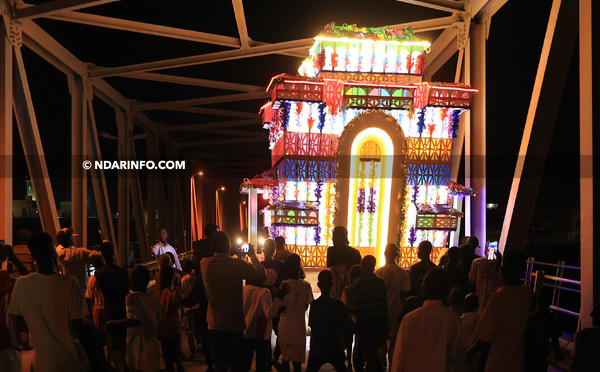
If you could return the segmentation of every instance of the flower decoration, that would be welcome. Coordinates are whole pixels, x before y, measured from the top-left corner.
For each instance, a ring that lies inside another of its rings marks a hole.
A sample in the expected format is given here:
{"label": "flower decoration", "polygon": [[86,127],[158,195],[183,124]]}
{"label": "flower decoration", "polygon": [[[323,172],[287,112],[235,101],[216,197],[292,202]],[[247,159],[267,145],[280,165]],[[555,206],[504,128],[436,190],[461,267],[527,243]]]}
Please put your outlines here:
{"label": "flower decoration", "polygon": [[448,181],[448,185],[449,194],[454,196],[458,195],[463,196],[476,196],[477,190],[473,188],[464,186],[455,182],[451,181]]}
{"label": "flower decoration", "polygon": [[338,26],[333,22],[326,25],[324,29],[319,36],[341,37],[352,38],[362,38],[374,40],[379,40],[396,41],[400,42],[413,40],[421,40],[413,33],[412,28],[408,27],[403,29],[390,27],[385,28],[371,27],[359,27],[354,24],[351,25],[345,24]]}

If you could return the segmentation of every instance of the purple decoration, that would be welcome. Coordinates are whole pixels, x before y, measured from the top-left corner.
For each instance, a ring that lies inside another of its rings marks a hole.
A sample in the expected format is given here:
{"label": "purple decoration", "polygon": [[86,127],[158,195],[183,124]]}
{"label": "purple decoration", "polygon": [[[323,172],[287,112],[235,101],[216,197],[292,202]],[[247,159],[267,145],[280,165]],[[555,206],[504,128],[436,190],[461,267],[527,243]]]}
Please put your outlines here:
{"label": "purple decoration", "polygon": [[416,230],[415,230],[414,226],[411,226],[409,238],[408,240],[411,247],[413,247],[415,242],[416,242],[417,238],[416,234]]}
{"label": "purple decoration", "polygon": [[291,103],[289,102],[284,102],[283,105],[283,118],[282,129],[287,129],[289,123],[290,115]]}
{"label": "purple decoration", "polygon": [[371,186],[370,191],[369,199],[368,203],[367,208],[368,213],[372,214],[375,213],[376,209],[375,198],[376,191],[373,186],[372,188]]}
{"label": "purple decoration", "polygon": [[365,189],[363,188],[359,188],[358,192],[357,205],[357,212],[361,213],[365,211]]}
{"label": "purple decoration", "polygon": [[314,239],[317,246],[319,244],[321,239],[320,235],[321,233],[321,229],[320,225],[318,225],[314,227],[315,231],[315,237]]}
{"label": "purple decoration", "polygon": [[274,205],[278,203],[280,194],[280,190],[279,187],[274,187],[272,190],[271,198],[270,203],[272,205]]}
{"label": "purple decoration", "polygon": [[418,115],[419,115],[418,124],[417,122],[418,128],[418,132],[421,137],[421,135],[425,128],[424,115],[425,109],[422,109]]}
{"label": "purple decoration", "polygon": [[456,138],[458,133],[459,121],[459,110],[453,110],[452,113],[452,117],[451,134],[452,138]]}
{"label": "purple decoration", "polygon": [[320,103],[318,107],[319,113],[319,121],[317,125],[317,129],[318,127],[319,131],[322,131],[323,128],[325,123],[325,118],[326,114],[325,107],[326,106],[325,103]]}
{"label": "purple decoration", "polygon": [[315,194],[317,201],[317,205],[321,204],[320,203],[320,201],[322,194],[322,189],[323,183],[324,182],[321,181],[317,182],[317,186],[315,190]]}
{"label": "purple decoration", "polygon": [[413,203],[415,203],[417,199],[419,191],[419,189],[418,185],[415,184],[413,187]]}

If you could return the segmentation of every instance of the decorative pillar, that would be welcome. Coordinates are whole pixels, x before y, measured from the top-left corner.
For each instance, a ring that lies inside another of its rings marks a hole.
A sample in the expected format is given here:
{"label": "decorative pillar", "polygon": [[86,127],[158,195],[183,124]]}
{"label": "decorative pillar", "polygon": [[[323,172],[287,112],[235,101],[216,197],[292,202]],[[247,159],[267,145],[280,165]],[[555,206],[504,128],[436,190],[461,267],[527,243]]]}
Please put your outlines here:
{"label": "decorative pillar", "polygon": [[248,195],[248,242],[254,245],[255,248],[258,249],[258,240],[257,236],[258,230],[258,191],[255,187],[250,187]]}

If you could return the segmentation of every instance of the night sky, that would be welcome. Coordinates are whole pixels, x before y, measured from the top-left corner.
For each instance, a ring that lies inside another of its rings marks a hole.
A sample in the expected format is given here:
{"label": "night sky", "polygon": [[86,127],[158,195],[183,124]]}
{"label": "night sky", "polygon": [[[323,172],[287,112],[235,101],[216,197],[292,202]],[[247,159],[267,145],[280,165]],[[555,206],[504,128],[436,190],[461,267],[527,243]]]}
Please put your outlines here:
{"label": "night sky", "polygon": [[[500,228],[509,192],[551,4],[550,1],[513,1],[509,2],[493,17],[487,47],[487,132],[488,170],[487,191],[488,203],[499,203],[499,210],[489,212],[490,229]],[[248,32],[253,41],[278,42],[313,37],[329,22],[356,24],[360,26],[380,26],[447,16],[445,13],[388,0],[296,1],[257,0],[244,2]],[[109,67],[219,51],[229,48],[170,39],[43,19],[38,19],[37,23],[83,61]],[[24,46],[22,50],[56,201],[70,199],[70,99],[66,77]],[[578,167],[573,164],[578,154],[578,80],[577,59],[575,53],[553,134],[549,160],[546,165],[533,220],[534,226],[548,207],[575,207],[579,200]],[[129,0],[87,9],[90,13],[230,36],[238,37],[232,4],[227,1],[200,1],[180,3],[153,1]],[[156,72],[214,80],[266,86],[272,76],[282,73],[296,74],[300,58],[274,55]],[[267,132],[258,126],[239,128],[264,133],[265,142],[226,146],[214,146],[185,150],[203,154],[235,154],[257,160],[255,167],[223,168],[218,159],[200,159],[197,166],[206,169],[214,177],[235,184],[270,167]],[[157,102],[229,94],[234,92],[113,77],[106,80],[126,97],[143,102]],[[171,124],[189,124],[233,119],[167,111],[146,112],[153,120]],[[24,178],[28,175],[16,126],[14,132],[14,199],[24,198]],[[98,131],[117,136],[113,110],[96,97],[94,101]],[[207,107],[256,112],[267,101],[263,99],[236,103],[213,105]],[[434,77],[434,81],[453,81],[456,61],[456,55]],[[116,141],[100,138],[104,159],[116,159]],[[178,140],[196,140],[218,138],[223,136],[184,132],[174,134]],[[114,210],[116,210],[116,172],[107,172],[107,181]],[[145,159],[145,141],[136,141],[138,158]],[[440,32],[419,33],[422,39],[433,41]],[[93,203],[91,185],[88,200]]]}

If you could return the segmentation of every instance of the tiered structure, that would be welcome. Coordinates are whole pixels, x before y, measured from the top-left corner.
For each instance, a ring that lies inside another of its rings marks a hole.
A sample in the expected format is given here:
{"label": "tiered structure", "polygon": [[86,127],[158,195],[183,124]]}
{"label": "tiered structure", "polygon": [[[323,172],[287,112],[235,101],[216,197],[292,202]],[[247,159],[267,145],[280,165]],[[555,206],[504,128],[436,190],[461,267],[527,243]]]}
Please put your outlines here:
{"label": "tiered structure", "polygon": [[401,246],[402,266],[407,267],[416,260],[416,247],[421,240],[430,240],[434,246],[434,256],[448,244],[449,232],[455,229],[461,213],[451,208],[453,195],[465,191],[455,184],[449,185],[451,163],[452,139],[457,135],[460,114],[469,109],[471,95],[477,91],[465,85],[423,82],[421,76],[430,44],[419,39],[410,29],[359,28],[355,26],[329,24],[317,37],[308,57],[299,69],[300,76],[278,75],[271,80],[272,100],[262,108],[264,127],[268,129],[273,167],[277,170],[278,186],[263,188],[271,204],[265,211],[265,223],[273,237],[284,236],[288,245],[302,257],[306,266],[326,266],[326,248],[331,245],[331,232],[336,223],[348,226],[350,243],[364,254],[374,254],[382,263],[384,246],[391,241]]}

